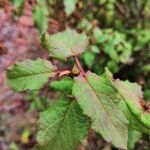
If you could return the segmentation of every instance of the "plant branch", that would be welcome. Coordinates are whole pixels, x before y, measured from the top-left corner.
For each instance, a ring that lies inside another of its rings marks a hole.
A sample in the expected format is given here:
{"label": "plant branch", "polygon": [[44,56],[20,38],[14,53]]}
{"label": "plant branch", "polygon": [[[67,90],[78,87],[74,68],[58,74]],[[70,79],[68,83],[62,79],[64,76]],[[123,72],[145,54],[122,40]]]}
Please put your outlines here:
{"label": "plant branch", "polygon": [[85,73],[83,69],[77,56],[74,56],[75,61],[80,72],[80,75],[81,73],[84,77]]}

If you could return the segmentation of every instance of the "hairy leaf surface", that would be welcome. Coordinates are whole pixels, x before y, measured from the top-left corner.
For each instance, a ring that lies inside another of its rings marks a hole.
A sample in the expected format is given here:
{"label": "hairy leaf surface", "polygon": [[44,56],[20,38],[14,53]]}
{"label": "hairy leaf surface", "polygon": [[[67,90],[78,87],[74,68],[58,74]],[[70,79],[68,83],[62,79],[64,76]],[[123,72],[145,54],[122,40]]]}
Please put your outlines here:
{"label": "hairy leaf surface", "polygon": [[84,75],[87,77],[80,76],[75,78],[75,83],[73,87],[73,94],[76,98],[78,103],[81,107],[86,115],[90,117],[92,124],[92,128],[97,132],[102,135],[105,140],[109,142],[110,142],[117,147],[123,148],[125,149],[127,145],[128,129],[127,130],[128,122],[125,116],[124,115],[120,109],[120,104],[121,98],[117,90],[113,85],[111,81],[110,81],[105,73],[102,77],[90,72],[88,72]]}
{"label": "hairy leaf surface", "polygon": [[49,36],[45,34],[44,33],[41,39],[41,42],[44,48],[48,49],[49,53],[50,56],[56,58],[60,59],[65,60],[69,57],[72,56],[76,56],[84,52],[85,49],[88,44],[88,38],[85,33],[82,33],[80,34],[72,30],[68,29],[66,31],[57,33],[53,35]]}
{"label": "hairy leaf surface", "polygon": [[39,144],[44,146],[43,149],[45,150],[46,148],[49,150],[71,150],[75,148],[83,139],[86,135],[88,131],[89,127],[89,120],[86,116],[82,114],[82,111],[78,104],[74,100],[70,100],[66,97],[62,97],[56,104],[40,114],[40,119],[39,130],[37,135],[37,139],[39,143]]}
{"label": "hairy leaf surface", "polygon": [[17,91],[23,91],[28,89],[33,90],[42,88],[47,81],[49,77],[54,77],[56,73],[55,74],[56,68],[56,67],[51,64],[52,63],[44,59],[40,59],[40,58],[34,61],[28,59],[22,62],[18,63],[15,64],[8,69],[7,72],[8,83],[10,87]]}

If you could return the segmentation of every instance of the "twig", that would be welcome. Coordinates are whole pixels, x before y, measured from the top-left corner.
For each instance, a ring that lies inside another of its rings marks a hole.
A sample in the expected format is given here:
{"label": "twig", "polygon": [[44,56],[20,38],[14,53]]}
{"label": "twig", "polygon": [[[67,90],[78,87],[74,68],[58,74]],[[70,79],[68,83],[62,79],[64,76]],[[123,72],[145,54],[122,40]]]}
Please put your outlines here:
{"label": "twig", "polygon": [[79,61],[77,56],[74,56],[75,61],[80,72],[80,75],[81,73],[84,77],[85,75],[85,73]]}

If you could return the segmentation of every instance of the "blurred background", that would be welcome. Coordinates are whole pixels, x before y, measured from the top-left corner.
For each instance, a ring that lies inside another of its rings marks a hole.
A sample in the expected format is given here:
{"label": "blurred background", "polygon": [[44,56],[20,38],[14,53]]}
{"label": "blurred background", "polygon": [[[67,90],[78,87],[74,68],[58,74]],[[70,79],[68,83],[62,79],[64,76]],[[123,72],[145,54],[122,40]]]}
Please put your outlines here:
{"label": "blurred background", "polygon": [[[7,87],[5,72],[7,68],[15,62],[29,58],[34,59],[38,57],[44,58],[48,58],[48,52],[40,46],[40,37],[42,33],[47,32],[51,34],[64,30],[68,27],[76,30],[79,32],[85,31],[90,38],[90,43],[85,53],[80,58],[82,65],[85,70],[89,69],[98,74],[102,74],[105,67],[108,67],[113,74],[115,78],[119,78],[123,80],[128,80],[132,82],[138,82],[143,88],[144,99],[142,104],[147,112],[150,112],[150,105],[144,103],[150,103],[150,0],[0,0],[0,150],[29,150],[34,148],[36,141],[35,137],[37,126],[38,113],[43,110],[48,106],[52,104],[54,99],[60,94],[48,89],[48,94],[45,94],[47,89],[43,89],[40,91],[27,92],[19,94],[14,92]],[[91,131],[86,139],[81,146],[79,146],[78,150],[118,150],[106,142]],[[129,133],[128,148],[136,150],[150,150],[150,142],[148,136],[132,130]],[[59,66],[65,66],[69,67],[73,62],[70,60],[66,64],[60,63],[54,60]]]}

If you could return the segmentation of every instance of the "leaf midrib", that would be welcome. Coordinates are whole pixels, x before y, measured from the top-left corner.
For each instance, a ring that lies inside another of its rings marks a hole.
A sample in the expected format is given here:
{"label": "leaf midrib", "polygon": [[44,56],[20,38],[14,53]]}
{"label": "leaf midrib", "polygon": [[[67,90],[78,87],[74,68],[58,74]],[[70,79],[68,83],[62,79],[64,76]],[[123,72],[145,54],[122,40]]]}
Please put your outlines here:
{"label": "leaf midrib", "polygon": [[[101,102],[96,93],[96,92],[92,87],[88,81],[87,78],[86,78],[82,76],[85,80],[91,89],[91,90],[95,96],[96,96],[99,101],[97,102],[100,102],[101,105],[104,109],[107,114],[108,117],[112,123],[115,129],[117,130],[117,129],[113,122],[112,121],[111,117],[107,111],[105,110],[107,110],[103,104]],[[126,146],[126,142],[125,144],[123,138],[121,138],[123,142]],[[118,132],[120,136],[121,137],[122,137],[122,134],[121,136],[119,130]],[[120,120],[120,119],[119,118],[119,120]],[[122,121],[121,120],[121,122],[122,122]]]}
{"label": "leaf midrib", "polygon": [[[57,136],[58,133],[60,133],[62,129],[63,123],[64,125],[65,119],[66,119],[68,114],[70,111],[71,106],[72,106],[74,101],[70,102],[72,103],[69,103],[68,109],[67,109],[65,114],[61,122],[60,121],[60,126],[62,126],[58,129],[57,134],[56,134],[48,138],[51,139],[47,141],[49,141],[56,136]],[[48,126],[45,130],[45,133],[48,131],[51,126],[52,125]],[[59,119],[60,119],[60,118],[59,117]]]}
{"label": "leaf midrib", "polygon": [[47,73],[47,75],[51,74],[55,74],[55,72],[41,72],[41,73],[27,74],[26,75],[18,76],[16,78],[16,76],[13,78],[13,76],[10,76],[9,79],[14,79],[22,78],[26,77],[35,76],[39,76],[45,74],[46,75]]}

